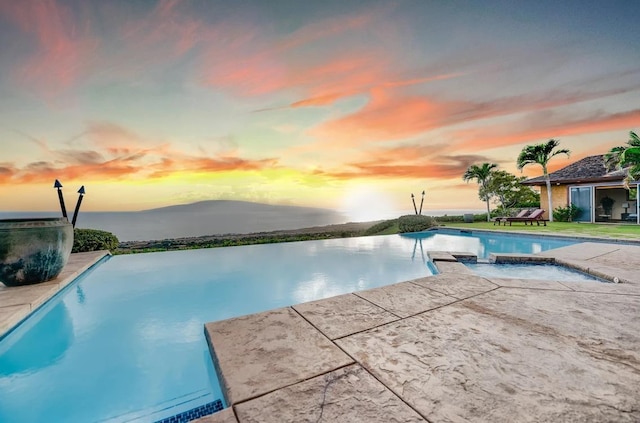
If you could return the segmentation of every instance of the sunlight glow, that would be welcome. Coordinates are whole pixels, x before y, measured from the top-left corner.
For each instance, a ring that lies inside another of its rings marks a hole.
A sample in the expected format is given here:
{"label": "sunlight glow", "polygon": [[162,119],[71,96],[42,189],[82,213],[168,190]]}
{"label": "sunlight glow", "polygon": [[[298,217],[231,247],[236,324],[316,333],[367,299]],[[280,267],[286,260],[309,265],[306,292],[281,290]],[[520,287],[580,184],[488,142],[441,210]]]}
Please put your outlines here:
{"label": "sunlight glow", "polygon": [[398,217],[398,212],[394,209],[392,200],[384,193],[376,189],[370,185],[356,185],[347,190],[342,202],[341,210],[347,217],[350,221],[359,222],[374,221]]}

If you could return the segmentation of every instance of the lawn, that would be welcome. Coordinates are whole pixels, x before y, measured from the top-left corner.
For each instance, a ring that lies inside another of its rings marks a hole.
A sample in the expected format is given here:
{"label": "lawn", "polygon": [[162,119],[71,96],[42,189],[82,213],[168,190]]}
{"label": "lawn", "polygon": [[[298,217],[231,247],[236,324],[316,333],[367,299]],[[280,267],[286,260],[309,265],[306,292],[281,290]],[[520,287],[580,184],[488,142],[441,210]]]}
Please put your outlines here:
{"label": "lawn", "polygon": [[622,239],[627,240],[640,240],[640,225],[626,224],[614,224],[612,223],[602,224],[567,222],[547,222],[547,226],[527,225],[519,222],[515,223],[511,226],[498,226],[490,222],[458,223],[448,223],[443,223],[444,226],[469,229],[481,229],[505,231],[523,231],[536,233],[555,234],[559,235]]}

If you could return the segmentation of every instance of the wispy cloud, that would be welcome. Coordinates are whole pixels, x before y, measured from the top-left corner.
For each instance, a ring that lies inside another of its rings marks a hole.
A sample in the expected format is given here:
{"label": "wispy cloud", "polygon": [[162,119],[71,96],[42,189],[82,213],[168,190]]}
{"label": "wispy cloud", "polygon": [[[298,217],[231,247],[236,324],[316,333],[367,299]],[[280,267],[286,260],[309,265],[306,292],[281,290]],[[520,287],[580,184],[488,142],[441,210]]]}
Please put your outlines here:
{"label": "wispy cloud", "polygon": [[460,177],[471,164],[486,162],[495,162],[496,160],[485,156],[473,154],[465,154],[457,155],[447,154],[448,146],[443,144],[433,145],[421,145],[412,144],[389,148],[378,148],[366,153],[364,159],[348,162],[338,168],[332,169],[319,169],[313,173],[339,179],[365,178],[402,179],[437,179],[442,178],[446,179]]}
{"label": "wispy cloud", "polygon": [[96,122],[89,125],[83,133],[81,145],[72,147],[67,145],[63,148],[51,148],[47,142],[39,142],[41,160],[31,162],[21,167],[11,163],[0,163],[0,184],[16,184],[40,182],[49,182],[55,179],[76,180],[82,179],[89,180],[127,180],[164,178],[185,173],[211,173],[238,171],[251,171],[278,168],[278,160],[274,158],[249,159],[232,154],[228,151],[222,151],[208,156],[189,154],[177,149],[169,142],[157,143],[126,128],[107,122]]}
{"label": "wispy cloud", "polygon": [[640,109],[636,109],[625,112],[611,114],[600,112],[576,119],[567,118],[560,114],[549,112],[528,117],[528,125],[495,126],[487,128],[458,131],[453,136],[459,149],[472,146],[476,149],[482,150],[534,141],[542,141],[552,138],[585,134],[589,134],[637,127],[640,120]]}
{"label": "wispy cloud", "polygon": [[85,76],[95,63],[99,40],[92,35],[89,20],[82,17],[82,9],[74,10],[53,0],[25,0],[17,2],[7,1],[0,2],[0,12],[23,32],[32,36],[35,48],[29,56],[18,64],[14,71],[15,76],[22,85],[37,92],[48,99],[52,99],[61,92],[70,88],[80,79]]}

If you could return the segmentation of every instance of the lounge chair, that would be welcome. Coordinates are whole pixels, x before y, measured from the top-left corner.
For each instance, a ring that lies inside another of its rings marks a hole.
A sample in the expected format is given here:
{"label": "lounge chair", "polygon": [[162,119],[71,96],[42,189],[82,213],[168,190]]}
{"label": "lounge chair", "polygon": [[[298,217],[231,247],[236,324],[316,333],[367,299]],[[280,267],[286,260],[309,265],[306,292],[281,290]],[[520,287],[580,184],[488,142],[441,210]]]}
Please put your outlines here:
{"label": "lounge chair", "polygon": [[[501,217],[497,217],[493,219],[494,225],[498,224],[498,227],[503,222],[506,226],[507,219],[512,218],[514,217],[503,216]],[[532,210],[526,209],[522,209],[515,217],[516,218],[523,218],[528,216],[531,211]]]}
{"label": "lounge chair", "polygon": [[524,222],[526,226],[530,222],[532,226],[535,221],[539,227],[541,222],[546,226],[548,219],[544,219],[543,216],[545,210],[541,209],[535,209],[528,215],[524,217],[510,217],[506,218],[505,225],[506,225],[507,221],[511,227],[513,222]]}

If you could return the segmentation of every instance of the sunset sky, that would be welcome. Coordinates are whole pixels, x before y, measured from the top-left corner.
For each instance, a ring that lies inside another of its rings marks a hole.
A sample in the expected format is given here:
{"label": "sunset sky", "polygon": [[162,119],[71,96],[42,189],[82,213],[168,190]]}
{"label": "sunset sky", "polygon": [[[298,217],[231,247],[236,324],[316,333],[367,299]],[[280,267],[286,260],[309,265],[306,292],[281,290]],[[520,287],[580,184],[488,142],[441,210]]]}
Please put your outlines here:
{"label": "sunset sky", "polygon": [[[555,138],[572,151],[571,159],[554,158],[552,169],[627,142],[629,130],[640,131],[640,4],[637,0],[621,1],[436,1],[276,0],[232,1],[0,0],[0,211],[41,211],[58,209],[53,180],[60,179],[70,203],[82,184],[86,189],[83,211],[137,210],[218,198],[333,208],[370,218],[411,208],[410,194],[426,190],[425,209],[482,209],[475,184],[462,182],[461,175],[473,163],[496,162],[500,168],[519,175],[514,162],[523,146]],[[530,167],[523,175],[540,176],[541,167]],[[367,217],[352,213],[365,205]]]}

